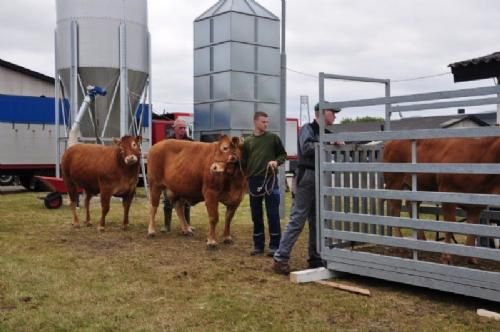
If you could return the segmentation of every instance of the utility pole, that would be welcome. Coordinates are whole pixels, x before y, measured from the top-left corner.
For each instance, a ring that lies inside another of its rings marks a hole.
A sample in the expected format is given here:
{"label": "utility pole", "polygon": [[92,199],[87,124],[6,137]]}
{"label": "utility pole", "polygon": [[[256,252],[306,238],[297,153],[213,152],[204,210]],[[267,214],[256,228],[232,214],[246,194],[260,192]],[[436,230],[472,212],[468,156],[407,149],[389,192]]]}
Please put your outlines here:
{"label": "utility pole", "polygon": [[[281,74],[280,72],[281,79],[280,102],[280,135],[283,145],[286,146],[286,69],[287,65],[286,52],[286,0],[282,0],[281,30]],[[285,213],[284,195],[285,191],[285,167],[283,164],[279,173],[279,183],[281,190],[280,189],[282,199],[280,201],[280,217],[284,219]]]}
{"label": "utility pole", "polygon": [[301,97],[300,95],[300,116],[299,114],[300,120],[300,126],[302,126],[310,122],[309,100],[309,97],[306,95],[302,95]]}

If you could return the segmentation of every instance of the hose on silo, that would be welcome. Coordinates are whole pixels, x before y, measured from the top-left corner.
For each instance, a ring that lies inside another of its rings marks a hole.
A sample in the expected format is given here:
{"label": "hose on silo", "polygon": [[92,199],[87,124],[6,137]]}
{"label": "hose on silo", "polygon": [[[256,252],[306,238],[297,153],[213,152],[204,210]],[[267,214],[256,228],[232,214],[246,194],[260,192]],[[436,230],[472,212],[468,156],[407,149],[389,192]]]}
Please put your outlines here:
{"label": "hose on silo", "polygon": [[86,86],[87,93],[77,114],[68,136],[68,147],[78,143],[78,138],[81,136],[80,125],[81,120],[86,112],[94,101],[96,95],[105,96],[107,92],[105,89],[95,86]]}

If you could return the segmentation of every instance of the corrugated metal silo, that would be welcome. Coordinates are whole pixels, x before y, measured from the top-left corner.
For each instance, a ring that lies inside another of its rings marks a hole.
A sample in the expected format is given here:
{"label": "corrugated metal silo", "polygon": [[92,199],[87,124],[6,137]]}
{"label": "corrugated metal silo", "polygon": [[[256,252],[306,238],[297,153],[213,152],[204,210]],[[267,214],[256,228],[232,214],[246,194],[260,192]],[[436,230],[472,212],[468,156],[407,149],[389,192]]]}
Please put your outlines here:
{"label": "corrugated metal silo", "polygon": [[196,19],[194,25],[194,119],[195,137],[204,140],[211,140],[221,132],[233,135],[249,134],[253,128],[253,113],[258,110],[268,113],[270,117],[270,131],[279,133],[280,126],[280,22],[276,16],[253,0],[221,0]]}
{"label": "corrugated metal silo", "polygon": [[[147,94],[143,92],[147,90],[150,98],[149,80],[150,74],[150,38],[148,28],[147,0],[56,0],[57,24],[55,35],[56,73],[56,92],[58,98],[69,99],[71,119],[60,119],[69,127],[84,97],[84,86],[93,85],[106,88],[108,92],[107,96],[96,98],[95,107],[82,120],[81,125],[82,139],[95,140],[96,136],[106,143],[113,137],[118,137],[128,134],[136,134],[143,131],[138,127],[135,115],[141,97]],[[95,119],[98,128],[94,127],[91,117]]]}

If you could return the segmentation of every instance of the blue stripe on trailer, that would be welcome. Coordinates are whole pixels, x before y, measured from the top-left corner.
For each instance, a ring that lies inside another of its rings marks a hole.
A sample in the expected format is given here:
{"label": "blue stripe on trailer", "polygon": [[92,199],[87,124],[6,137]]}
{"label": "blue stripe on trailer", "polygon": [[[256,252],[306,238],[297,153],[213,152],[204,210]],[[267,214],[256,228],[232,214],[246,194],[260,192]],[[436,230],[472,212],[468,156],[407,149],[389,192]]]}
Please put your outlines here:
{"label": "blue stripe on trailer", "polygon": [[[21,96],[7,95],[0,95],[0,122],[17,123],[44,124],[55,124],[54,102],[54,98],[42,97]],[[68,111],[69,105],[66,101],[66,114]],[[60,115],[62,118],[62,109]]]}
{"label": "blue stripe on trailer", "polygon": [[[54,98],[50,97],[36,97],[26,96],[4,95],[0,94],[0,122],[8,123],[55,124],[54,102]],[[144,114],[143,127],[149,127],[149,118],[148,105],[140,104],[138,107],[137,117],[139,118],[144,109]],[[65,101],[65,117],[67,120],[67,115],[69,111],[69,103]],[[63,122],[62,108],[61,107],[60,116],[60,122]]]}

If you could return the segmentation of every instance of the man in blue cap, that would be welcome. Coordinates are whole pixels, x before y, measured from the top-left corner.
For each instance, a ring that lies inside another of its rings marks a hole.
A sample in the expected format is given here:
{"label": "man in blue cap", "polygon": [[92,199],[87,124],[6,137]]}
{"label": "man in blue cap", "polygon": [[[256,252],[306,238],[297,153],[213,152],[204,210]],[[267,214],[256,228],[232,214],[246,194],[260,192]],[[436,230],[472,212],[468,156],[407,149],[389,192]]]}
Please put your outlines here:
{"label": "man in blue cap", "polygon": [[[319,141],[320,128],[319,121],[320,108],[318,103],[315,107],[315,119],[301,128],[298,140],[298,166],[296,172],[296,183],[295,196],[289,220],[281,239],[279,247],[273,257],[273,270],[277,273],[286,275],[290,273],[289,259],[294,245],[303,229],[307,219],[309,223],[309,242],[308,251],[309,255],[308,262],[309,268],[316,268],[324,265],[319,254],[316,249],[316,205],[315,198],[316,194],[315,181],[315,143]],[[340,109],[331,108],[323,110],[325,127],[333,124]]]}

